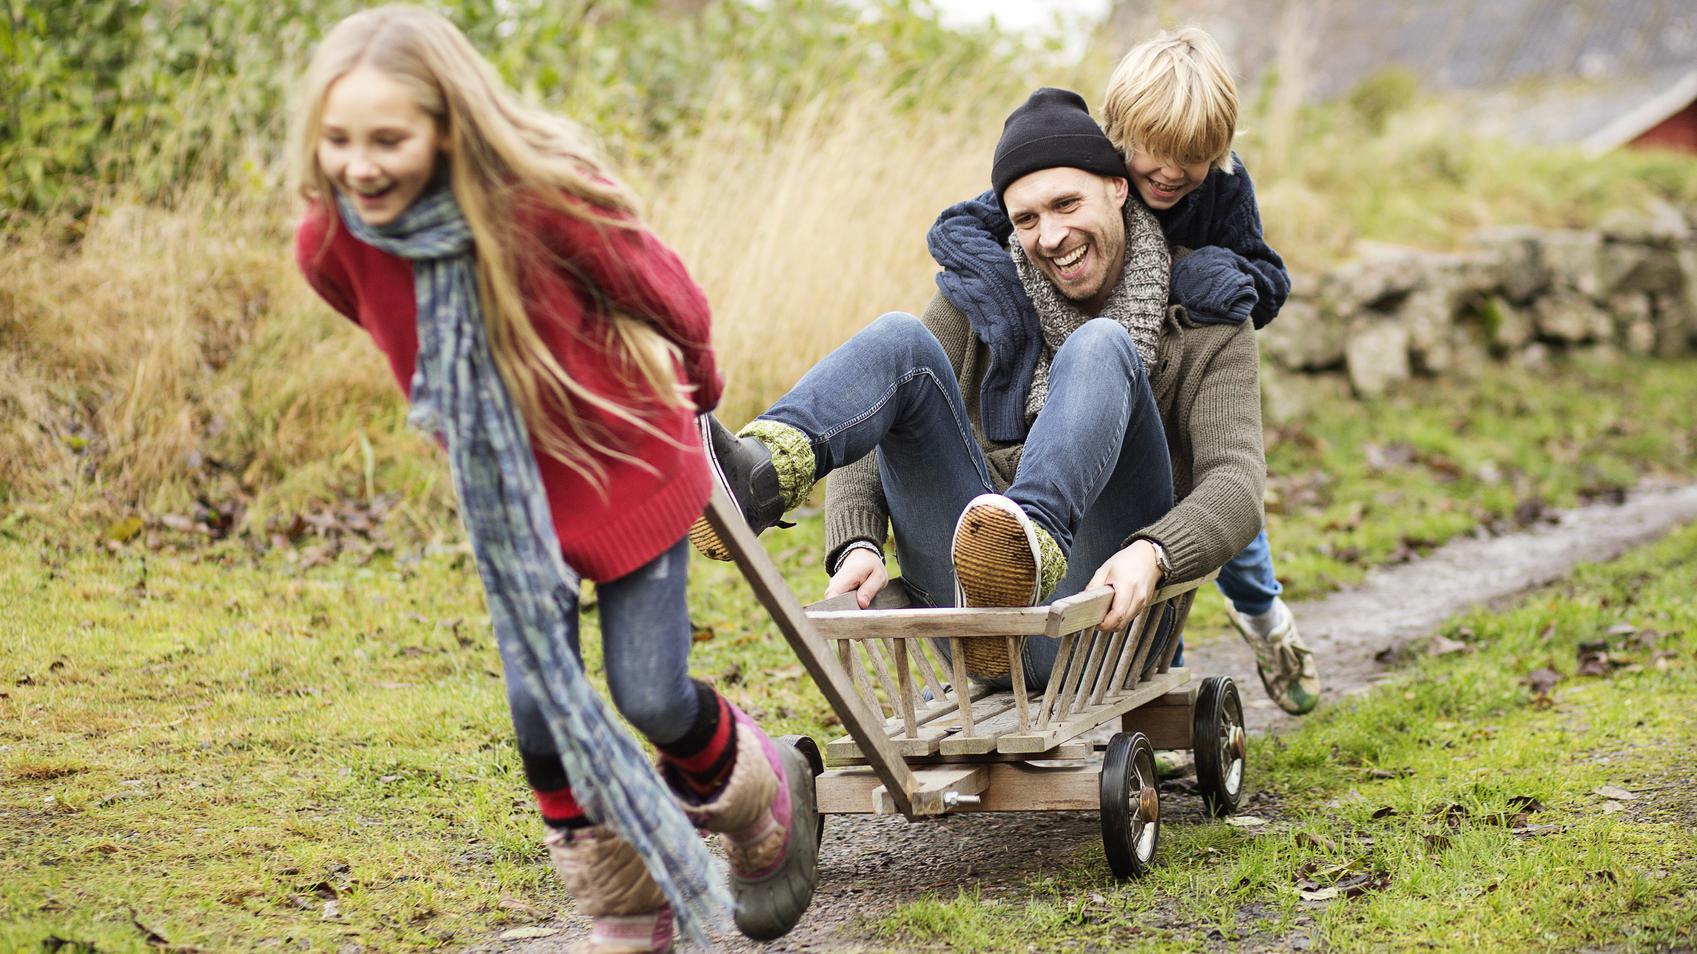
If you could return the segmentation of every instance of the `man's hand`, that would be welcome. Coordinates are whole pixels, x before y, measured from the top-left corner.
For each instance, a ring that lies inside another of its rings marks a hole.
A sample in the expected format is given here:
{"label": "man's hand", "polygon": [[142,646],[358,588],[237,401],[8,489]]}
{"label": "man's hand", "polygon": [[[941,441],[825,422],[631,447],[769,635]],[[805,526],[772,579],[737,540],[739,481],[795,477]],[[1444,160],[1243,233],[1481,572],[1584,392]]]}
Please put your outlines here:
{"label": "man's hand", "polygon": [[1146,540],[1139,540],[1115,554],[1096,571],[1086,589],[1092,589],[1106,585],[1113,588],[1114,594],[1110,607],[1099,628],[1110,633],[1123,627],[1145,609],[1160,580],[1160,573],[1153,546]]}
{"label": "man's hand", "polygon": [[890,580],[881,556],[863,547],[857,547],[852,549],[843,557],[825,592],[825,598],[830,598],[844,593],[855,592],[859,607],[865,609]]}

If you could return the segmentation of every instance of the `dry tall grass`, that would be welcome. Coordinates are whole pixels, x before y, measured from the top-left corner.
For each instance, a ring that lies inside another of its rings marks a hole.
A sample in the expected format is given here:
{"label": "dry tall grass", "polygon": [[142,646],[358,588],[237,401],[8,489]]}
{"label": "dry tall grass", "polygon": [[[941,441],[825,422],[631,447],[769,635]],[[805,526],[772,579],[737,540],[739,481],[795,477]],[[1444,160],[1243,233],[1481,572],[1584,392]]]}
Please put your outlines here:
{"label": "dry tall grass", "polygon": [[650,199],[650,218],[657,231],[679,251],[715,306],[715,343],[730,380],[722,413],[738,423],[764,408],[822,356],[884,311],[920,311],[934,292],[935,267],[925,247],[925,233],[944,206],[983,190],[999,123],[970,113],[897,120],[894,104],[869,93],[855,98],[821,97],[801,106],[765,149],[755,148],[730,122],[717,124],[674,164]]}
{"label": "dry tall grass", "polygon": [[[69,248],[48,224],[0,248],[0,272],[10,276],[0,296],[0,507],[103,521],[140,511],[157,515],[236,495],[247,503],[249,526],[315,501],[398,489],[415,504],[401,511],[430,528],[452,513],[440,462],[404,425],[402,407],[384,364],[363,334],[325,308],[297,276],[289,248],[294,203],[282,196],[218,197],[190,194],[172,210],[118,204],[91,222],[81,243]],[[715,340],[731,386],[721,413],[738,423],[758,412],[819,358],[884,310],[920,310],[934,290],[923,237],[938,210],[981,189],[1005,104],[990,103],[945,114],[903,112],[879,93],[840,94],[795,108],[781,128],[767,133],[750,115],[723,116],[659,167],[634,171],[654,229],[678,250],[715,305]]]}

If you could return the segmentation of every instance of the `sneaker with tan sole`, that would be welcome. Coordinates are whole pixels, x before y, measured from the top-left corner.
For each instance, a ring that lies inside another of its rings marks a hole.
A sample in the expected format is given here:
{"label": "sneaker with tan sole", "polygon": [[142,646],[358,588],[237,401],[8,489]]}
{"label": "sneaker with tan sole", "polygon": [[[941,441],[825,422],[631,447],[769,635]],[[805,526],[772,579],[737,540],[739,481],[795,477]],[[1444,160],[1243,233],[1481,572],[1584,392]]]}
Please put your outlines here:
{"label": "sneaker with tan sole", "polygon": [[951,547],[953,565],[966,607],[1019,607],[1036,605],[1046,598],[1066,573],[1066,559],[1050,535],[1034,523],[1015,502],[1000,494],[983,494],[971,501],[958,519]]}

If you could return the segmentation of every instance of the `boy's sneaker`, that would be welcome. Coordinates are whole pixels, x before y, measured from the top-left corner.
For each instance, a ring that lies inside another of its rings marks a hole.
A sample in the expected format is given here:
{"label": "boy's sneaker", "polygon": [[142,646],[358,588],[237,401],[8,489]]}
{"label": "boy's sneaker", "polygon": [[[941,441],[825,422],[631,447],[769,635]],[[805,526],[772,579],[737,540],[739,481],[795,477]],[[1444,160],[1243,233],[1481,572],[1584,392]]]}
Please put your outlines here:
{"label": "boy's sneaker", "polygon": [[969,502],[956,524],[951,549],[953,565],[965,607],[1019,607],[1039,605],[1066,574],[1067,560],[1049,533],[1035,524],[1015,502],[1000,494],[984,494]]}
{"label": "boy's sneaker", "polygon": [[1287,713],[1301,715],[1313,710],[1318,702],[1321,687],[1312,653],[1300,637],[1292,613],[1282,599],[1275,598],[1274,606],[1265,614],[1250,618],[1240,614],[1230,602],[1226,602],[1226,614],[1256,655],[1258,673],[1270,698]]}
{"label": "boy's sneaker", "polygon": [[[733,434],[711,414],[702,414],[697,419],[701,440],[715,478],[738,504],[744,518],[756,535],[781,522],[785,503],[779,476],[773,465],[773,457],[766,444],[754,437],[739,437]],[[732,556],[704,515],[696,520],[689,532],[690,541],[697,551],[711,559],[728,562]]]}

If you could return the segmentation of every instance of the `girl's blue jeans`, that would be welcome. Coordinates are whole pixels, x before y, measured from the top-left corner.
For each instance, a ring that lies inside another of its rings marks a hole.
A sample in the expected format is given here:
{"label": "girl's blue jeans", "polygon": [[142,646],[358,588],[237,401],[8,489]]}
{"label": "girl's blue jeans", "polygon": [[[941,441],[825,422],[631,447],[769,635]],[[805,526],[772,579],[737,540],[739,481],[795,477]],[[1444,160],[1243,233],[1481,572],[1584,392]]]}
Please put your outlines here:
{"label": "girl's blue jeans", "polygon": [[[685,536],[642,567],[618,579],[599,583],[597,593],[605,672],[611,698],[617,711],[652,742],[663,745],[681,738],[695,720],[699,703],[697,692],[688,675],[688,657],[693,640],[686,599],[689,545]],[[520,751],[526,756],[527,766],[537,757],[558,753],[540,706],[519,680],[508,679],[507,696]],[[567,636],[571,651],[581,657],[577,614],[567,614]],[[501,645],[501,655],[508,672],[517,669],[509,654],[516,647]]]}
{"label": "girl's blue jeans", "polygon": [[[897,313],[884,315],[816,365],[762,417],[793,426],[810,438],[818,477],[875,451],[904,581],[917,602],[937,606],[954,605],[954,579],[950,550],[955,523],[973,497],[995,491],[983,453],[973,434],[960,388],[943,348],[916,317]],[[1069,558],[1069,570],[1053,595],[1058,598],[1079,592],[1128,535],[1162,517],[1173,505],[1171,466],[1165,436],[1149,380],[1128,332],[1110,319],[1095,319],[1076,329],[1052,358],[1047,398],[1026,439],[1015,481],[1005,492],[1054,538]],[[1030,637],[1024,645],[1027,685],[1045,685],[1060,641]]]}

